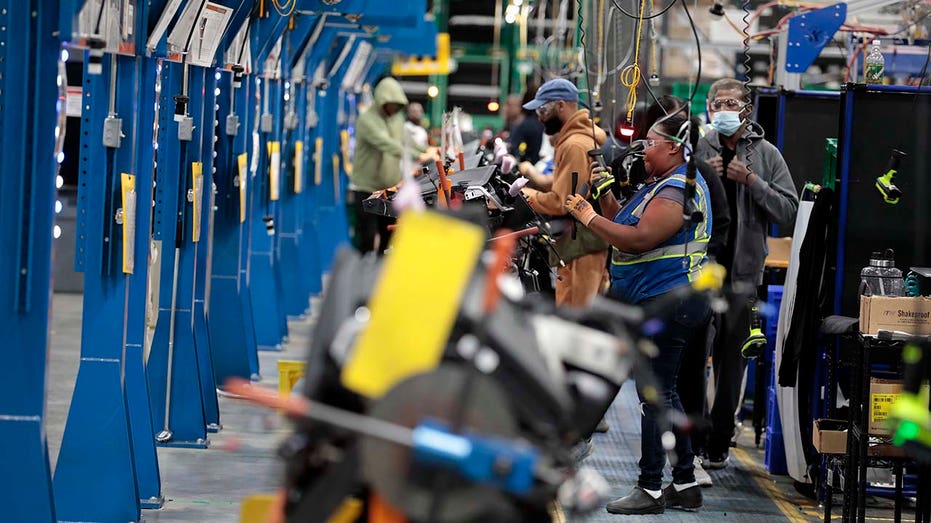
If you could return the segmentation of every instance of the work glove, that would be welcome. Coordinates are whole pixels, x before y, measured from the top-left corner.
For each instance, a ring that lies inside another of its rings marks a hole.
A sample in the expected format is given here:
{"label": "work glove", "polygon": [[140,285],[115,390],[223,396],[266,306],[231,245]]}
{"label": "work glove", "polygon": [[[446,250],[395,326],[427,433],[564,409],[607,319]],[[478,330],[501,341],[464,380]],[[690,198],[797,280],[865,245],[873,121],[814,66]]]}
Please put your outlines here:
{"label": "work glove", "polygon": [[615,179],[612,173],[610,167],[602,167],[595,165],[597,166],[593,168],[591,176],[591,188],[590,195],[591,199],[596,201],[609,192],[611,188],[615,183]]}
{"label": "work glove", "polygon": [[500,169],[502,173],[511,173],[517,165],[517,160],[513,156],[505,154],[500,160]]}
{"label": "work glove", "polygon": [[500,138],[496,138],[494,145],[494,162],[497,163],[505,156],[508,155],[508,150],[506,142]]}
{"label": "work glove", "polygon": [[564,209],[577,220],[584,225],[588,227],[591,222],[597,215],[591,204],[583,197],[578,194],[568,196],[564,205]]}

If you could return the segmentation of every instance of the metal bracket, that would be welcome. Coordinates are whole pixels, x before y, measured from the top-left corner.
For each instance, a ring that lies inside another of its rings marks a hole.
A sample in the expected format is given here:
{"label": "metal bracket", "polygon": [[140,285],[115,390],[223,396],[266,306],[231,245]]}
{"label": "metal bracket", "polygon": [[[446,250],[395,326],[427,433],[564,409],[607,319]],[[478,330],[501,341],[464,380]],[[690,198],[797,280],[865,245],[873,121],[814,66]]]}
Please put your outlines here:
{"label": "metal bracket", "polygon": [[786,43],[786,56],[785,70],[789,73],[805,73],[822,51],[832,40],[835,33],[844,23],[847,17],[847,5],[844,1],[830,6],[793,17],[789,21]]}

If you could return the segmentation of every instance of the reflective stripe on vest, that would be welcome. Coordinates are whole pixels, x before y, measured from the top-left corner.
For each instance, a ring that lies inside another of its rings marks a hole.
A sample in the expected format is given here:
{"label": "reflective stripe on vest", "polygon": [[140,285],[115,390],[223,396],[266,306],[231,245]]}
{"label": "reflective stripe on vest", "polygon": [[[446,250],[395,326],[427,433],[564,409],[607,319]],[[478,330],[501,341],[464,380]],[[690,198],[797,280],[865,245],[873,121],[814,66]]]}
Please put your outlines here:
{"label": "reflective stripe on vest", "polygon": [[[707,211],[704,192],[700,184],[696,183],[696,196],[698,200],[698,209],[702,214],[704,219],[696,225],[694,238],[682,244],[662,246],[647,252],[638,254],[625,253],[616,248],[612,248],[611,260],[613,265],[630,265],[654,261],[662,259],[690,257],[690,268],[701,261],[707,251],[710,236],[707,229]],[[667,181],[675,180],[687,184],[686,176],[682,174],[675,174],[665,179],[647,193],[643,199],[631,213],[631,215],[641,219],[646,206],[659,191],[668,185]]]}
{"label": "reflective stripe on vest", "polygon": [[[639,254],[632,254],[623,252],[615,248],[612,251],[612,263],[616,265],[630,265],[670,258],[677,258],[703,256],[707,251],[709,239],[706,238],[689,242],[688,244],[672,245],[661,247]],[[688,251],[684,250],[688,247]]]}

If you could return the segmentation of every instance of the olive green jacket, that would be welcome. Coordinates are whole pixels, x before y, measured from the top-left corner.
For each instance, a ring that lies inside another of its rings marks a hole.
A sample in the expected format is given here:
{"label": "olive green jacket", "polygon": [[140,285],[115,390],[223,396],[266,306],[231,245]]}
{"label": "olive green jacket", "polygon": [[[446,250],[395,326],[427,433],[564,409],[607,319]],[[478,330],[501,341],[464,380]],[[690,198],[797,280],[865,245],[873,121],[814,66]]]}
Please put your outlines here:
{"label": "olive green jacket", "polygon": [[[401,159],[403,152],[404,126],[405,116],[402,110],[390,117],[385,114],[383,106],[388,103],[396,103],[405,107],[409,102],[399,82],[392,78],[385,78],[376,86],[373,94],[375,102],[357,118],[355,133],[356,142],[352,173],[350,176],[351,188],[358,191],[373,192],[397,185],[401,180]],[[411,146],[411,153],[413,156],[415,146]]]}

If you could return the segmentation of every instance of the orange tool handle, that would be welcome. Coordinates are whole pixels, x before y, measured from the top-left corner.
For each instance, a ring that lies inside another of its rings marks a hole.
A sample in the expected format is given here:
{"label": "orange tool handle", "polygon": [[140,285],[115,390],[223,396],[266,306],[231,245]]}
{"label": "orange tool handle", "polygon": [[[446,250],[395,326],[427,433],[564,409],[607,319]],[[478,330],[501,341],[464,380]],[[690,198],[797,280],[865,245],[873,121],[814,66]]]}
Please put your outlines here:
{"label": "orange tool handle", "polygon": [[494,312],[500,297],[500,291],[497,284],[498,277],[506,272],[518,237],[506,230],[502,230],[494,239],[492,248],[495,255],[494,259],[486,274],[484,302],[484,310],[486,314],[490,314]]}
{"label": "orange tool handle", "polygon": [[490,241],[497,241],[507,237],[513,237],[514,239],[518,239],[523,237],[528,236],[534,235],[539,233],[539,227],[535,226],[528,228],[524,229],[499,235],[489,240]]}
{"label": "orange tool handle", "polygon": [[444,208],[448,208],[449,197],[448,190],[449,184],[445,169],[441,161],[437,159],[436,164],[438,171],[440,181],[438,193],[438,207]]}

